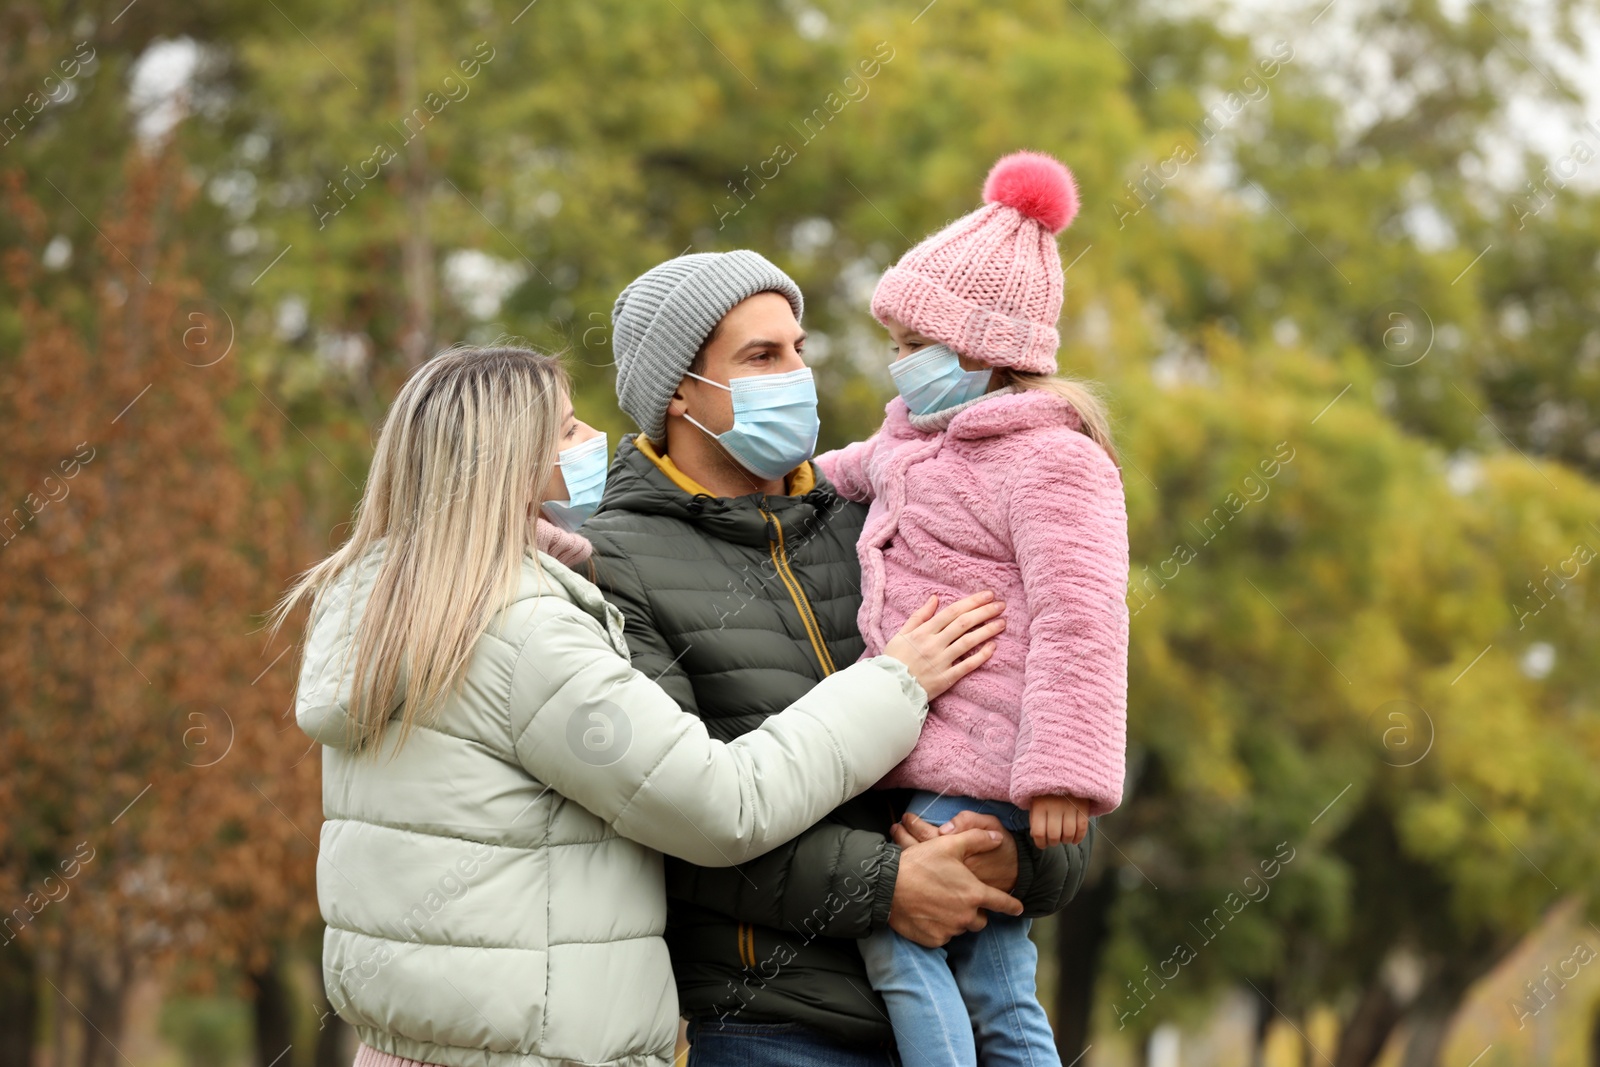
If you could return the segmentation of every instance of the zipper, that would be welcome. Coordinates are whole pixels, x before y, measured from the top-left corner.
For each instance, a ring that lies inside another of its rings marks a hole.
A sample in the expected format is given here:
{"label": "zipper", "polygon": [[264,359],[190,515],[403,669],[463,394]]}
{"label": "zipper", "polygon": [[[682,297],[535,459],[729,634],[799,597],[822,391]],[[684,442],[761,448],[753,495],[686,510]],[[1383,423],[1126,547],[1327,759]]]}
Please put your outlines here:
{"label": "zipper", "polygon": [[773,512],[762,506],[761,510],[765,518],[770,553],[777,573],[783,582],[798,610],[807,633],[825,675],[833,674],[837,669],[828,651],[818,622],[801,586],[789,566],[781,523]]}
{"label": "zipper", "polygon": [[[825,676],[837,670],[825,644],[820,626],[801,586],[789,566],[781,523],[771,511],[762,505],[759,509],[765,518],[769,550],[776,572],[796,606]],[[737,926],[737,952],[741,964],[753,968],[757,966],[754,944],[755,937],[754,924],[740,922]]]}
{"label": "zipper", "polygon": [[739,955],[741,964],[754,968],[756,964],[754,949],[754,924],[740,923],[738,928],[739,944]]}

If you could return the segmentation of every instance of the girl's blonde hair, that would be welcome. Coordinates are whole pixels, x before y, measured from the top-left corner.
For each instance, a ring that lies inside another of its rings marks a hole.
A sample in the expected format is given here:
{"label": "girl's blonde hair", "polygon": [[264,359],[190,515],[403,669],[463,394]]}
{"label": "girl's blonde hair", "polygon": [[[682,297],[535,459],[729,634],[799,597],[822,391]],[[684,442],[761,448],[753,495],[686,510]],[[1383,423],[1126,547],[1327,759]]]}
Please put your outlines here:
{"label": "girl's blonde hair", "polygon": [[303,600],[314,604],[338,577],[381,545],[370,598],[354,633],[354,679],[351,698],[352,749],[374,751],[390,725],[397,698],[404,696],[399,739],[402,744],[416,724],[432,719],[468,662],[478,639],[515,592],[523,561],[533,543],[538,498],[552,476],[569,384],[559,359],[522,347],[454,347],[425,362],[405,383],[385,418],[349,540],[298,578],[273,611],[274,632]]}
{"label": "girl's blonde hair", "polygon": [[1019,371],[1005,367],[998,367],[995,372],[1000,385],[1014,385],[1020,389],[1044,391],[1060,397],[1072,405],[1080,416],[1082,432],[1102,447],[1115,464],[1121,466],[1113,442],[1107,405],[1093,385],[1087,382],[1062,376]]}

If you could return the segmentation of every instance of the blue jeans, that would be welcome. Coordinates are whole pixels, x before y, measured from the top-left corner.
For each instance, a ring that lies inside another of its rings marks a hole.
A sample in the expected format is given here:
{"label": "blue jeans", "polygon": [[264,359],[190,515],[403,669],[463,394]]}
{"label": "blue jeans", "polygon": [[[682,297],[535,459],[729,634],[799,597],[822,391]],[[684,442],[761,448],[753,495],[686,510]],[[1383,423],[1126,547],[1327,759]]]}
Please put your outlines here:
{"label": "blue jeans", "polygon": [[[871,983],[886,1002],[903,1064],[913,1067],[1061,1067],[1049,1021],[1036,996],[1037,951],[1028,934],[1032,920],[991,913],[983,930],[961,933],[939,948],[926,948],[885,927],[858,941]],[[1008,829],[1028,828],[1028,813],[1007,802],[916,791],[907,809],[938,826],[964,809],[995,815]]]}
{"label": "blue jeans", "polygon": [[687,1061],[688,1067],[901,1067],[892,1047],[875,1048],[844,1045],[801,1023],[742,1023],[690,1018],[686,1036],[690,1046]]}

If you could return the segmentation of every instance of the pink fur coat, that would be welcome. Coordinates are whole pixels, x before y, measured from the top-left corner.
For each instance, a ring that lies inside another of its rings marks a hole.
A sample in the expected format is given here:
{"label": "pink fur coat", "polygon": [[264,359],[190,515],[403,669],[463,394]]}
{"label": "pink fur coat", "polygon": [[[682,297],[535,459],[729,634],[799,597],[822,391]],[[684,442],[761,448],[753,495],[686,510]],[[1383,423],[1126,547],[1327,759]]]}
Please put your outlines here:
{"label": "pink fur coat", "polygon": [[1078,412],[1061,397],[1040,390],[985,396],[956,413],[943,432],[921,432],[911,425],[903,398],[890,400],[882,428],[870,438],[815,460],[843,497],[872,503],[859,543],[864,598],[858,619],[869,656],[876,655],[930,593],[943,603],[988,587],[1005,600],[1007,625],[990,660],[934,701],[915,750],[878,785],[920,788],[1028,805],[1036,796],[1065,794],[1088,799],[1090,815],[1105,814],[1120,803],[1125,759],[1129,563],[1125,506],[1120,472],[1102,448],[1079,430]]}

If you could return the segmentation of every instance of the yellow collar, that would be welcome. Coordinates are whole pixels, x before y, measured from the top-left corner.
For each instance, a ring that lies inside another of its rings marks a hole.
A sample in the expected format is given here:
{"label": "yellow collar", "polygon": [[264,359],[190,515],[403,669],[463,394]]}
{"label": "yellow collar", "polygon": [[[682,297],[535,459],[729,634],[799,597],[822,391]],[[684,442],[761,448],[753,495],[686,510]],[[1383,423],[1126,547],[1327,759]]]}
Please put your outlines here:
{"label": "yellow collar", "polygon": [[[678,487],[691,495],[701,494],[716,496],[677,467],[668,455],[658,452],[649,438],[639,433],[633,439],[635,447],[648,458]],[[815,474],[810,460],[804,462],[786,476],[785,483],[787,495],[798,496],[810,491],[816,485]]]}

